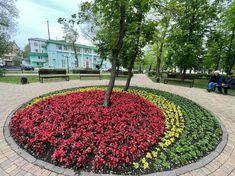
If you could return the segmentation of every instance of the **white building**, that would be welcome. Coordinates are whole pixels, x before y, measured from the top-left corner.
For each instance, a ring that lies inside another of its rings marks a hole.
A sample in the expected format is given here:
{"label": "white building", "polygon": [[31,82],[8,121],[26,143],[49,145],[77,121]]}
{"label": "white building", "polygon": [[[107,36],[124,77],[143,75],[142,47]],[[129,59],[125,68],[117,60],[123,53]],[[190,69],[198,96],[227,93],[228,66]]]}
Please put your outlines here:
{"label": "white building", "polygon": [[47,40],[43,39],[35,38],[31,38],[27,40],[29,41],[30,52],[35,53],[43,53],[44,48],[42,47],[45,47],[46,43]]}

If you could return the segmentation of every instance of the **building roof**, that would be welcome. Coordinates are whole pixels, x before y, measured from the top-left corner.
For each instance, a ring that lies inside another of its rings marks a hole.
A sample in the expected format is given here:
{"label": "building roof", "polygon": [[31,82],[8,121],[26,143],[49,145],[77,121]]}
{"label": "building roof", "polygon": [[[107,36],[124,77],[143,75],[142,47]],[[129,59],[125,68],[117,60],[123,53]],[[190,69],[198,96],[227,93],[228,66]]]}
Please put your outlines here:
{"label": "building roof", "polygon": [[[56,44],[67,45],[71,45],[69,43],[64,40],[55,40],[49,39],[51,40],[48,40],[45,42],[50,43]],[[76,44],[77,47],[80,48],[96,49],[98,49],[94,46],[92,46],[80,44]]]}
{"label": "building roof", "polygon": [[46,39],[36,38],[30,38],[27,40],[32,40],[45,42],[48,41]]}

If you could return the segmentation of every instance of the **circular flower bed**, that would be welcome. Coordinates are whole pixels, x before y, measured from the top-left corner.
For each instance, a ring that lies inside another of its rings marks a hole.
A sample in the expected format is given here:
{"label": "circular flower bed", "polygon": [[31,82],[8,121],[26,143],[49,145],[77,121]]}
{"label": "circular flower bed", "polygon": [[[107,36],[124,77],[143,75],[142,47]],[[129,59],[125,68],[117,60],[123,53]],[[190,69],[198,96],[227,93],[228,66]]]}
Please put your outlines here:
{"label": "circular flower bed", "polygon": [[34,99],[20,108],[13,116],[10,123],[11,134],[21,147],[25,149],[33,155],[39,158],[52,163],[77,170],[81,169],[103,173],[140,174],[168,170],[196,161],[207,154],[215,148],[221,139],[222,131],[218,123],[212,115],[207,111],[191,101],[181,97],[168,93],[150,89],[135,88],[131,88],[128,93],[122,92],[120,88],[115,88],[114,92],[111,98],[112,105],[109,109],[102,106],[105,88],[103,87],[87,87],[85,88],[73,89],[56,92]]}

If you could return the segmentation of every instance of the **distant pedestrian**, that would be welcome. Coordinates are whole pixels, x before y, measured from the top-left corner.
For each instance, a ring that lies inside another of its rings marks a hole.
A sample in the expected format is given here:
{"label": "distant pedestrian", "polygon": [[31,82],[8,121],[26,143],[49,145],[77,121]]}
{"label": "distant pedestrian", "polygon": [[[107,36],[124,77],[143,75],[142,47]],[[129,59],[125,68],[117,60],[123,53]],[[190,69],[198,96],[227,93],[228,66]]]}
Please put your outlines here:
{"label": "distant pedestrian", "polygon": [[222,76],[221,76],[219,71],[218,70],[214,71],[213,77],[212,75],[211,77],[208,84],[208,88],[207,90],[208,92],[215,91],[216,87],[218,87],[219,94],[220,93],[222,93],[222,86],[223,80]]}
{"label": "distant pedestrian", "polygon": [[224,89],[224,94],[227,95],[228,93],[228,89],[235,88],[235,78],[233,78],[233,74],[231,73],[230,72],[224,80],[222,84],[222,88]]}

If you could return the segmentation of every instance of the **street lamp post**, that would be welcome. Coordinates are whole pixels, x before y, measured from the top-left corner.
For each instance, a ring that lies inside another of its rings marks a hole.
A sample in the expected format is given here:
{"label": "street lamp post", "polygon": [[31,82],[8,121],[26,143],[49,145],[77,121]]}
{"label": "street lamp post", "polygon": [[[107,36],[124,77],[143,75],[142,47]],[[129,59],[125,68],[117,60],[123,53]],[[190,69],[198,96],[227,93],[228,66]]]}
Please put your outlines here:
{"label": "street lamp post", "polygon": [[66,54],[67,58],[66,56],[67,60],[67,64],[68,74],[69,72],[69,58]]}
{"label": "street lamp post", "polygon": [[61,55],[65,58],[63,59],[66,59],[67,66],[67,70],[69,74],[69,56],[66,54]]}

